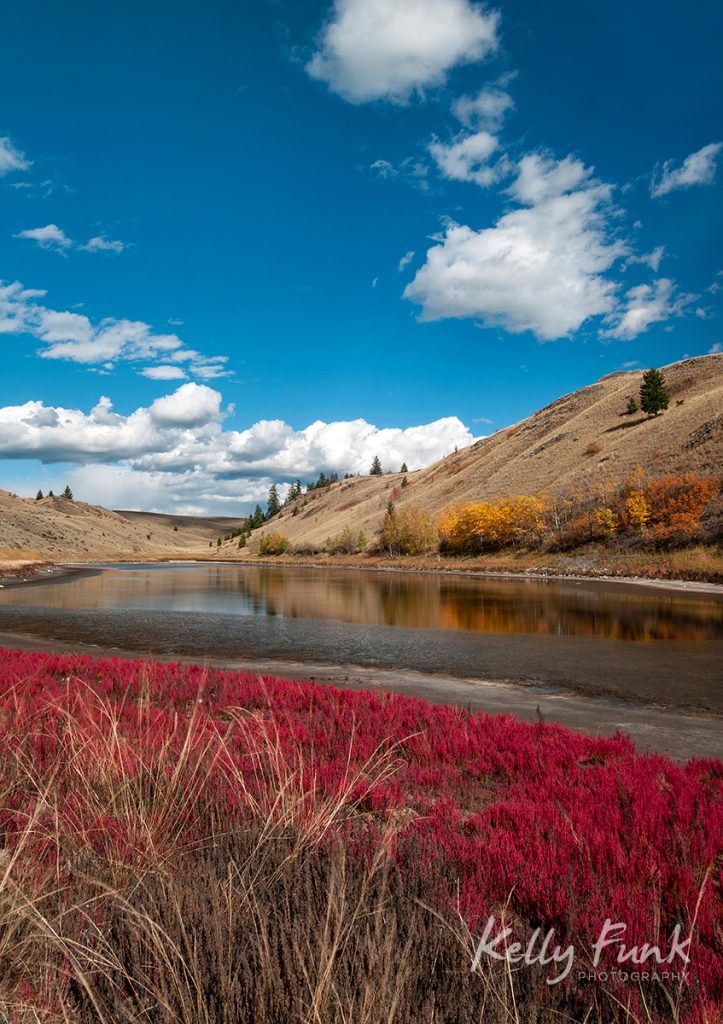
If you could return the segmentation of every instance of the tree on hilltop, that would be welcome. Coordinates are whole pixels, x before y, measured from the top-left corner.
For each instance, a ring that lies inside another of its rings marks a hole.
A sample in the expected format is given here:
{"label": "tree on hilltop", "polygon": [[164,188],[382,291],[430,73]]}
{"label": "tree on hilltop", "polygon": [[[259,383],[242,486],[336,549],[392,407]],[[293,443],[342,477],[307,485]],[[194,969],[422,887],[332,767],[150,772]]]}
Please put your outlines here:
{"label": "tree on hilltop", "polygon": [[67,484],[63,492],[63,497],[69,500],[73,500],[73,495],[72,491]]}
{"label": "tree on hilltop", "polygon": [[373,459],[370,471],[370,475],[376,476],[379,475],[383,475],[383,471],[380,459],[378,455],[375,455]]}
{"label": "tree on hilltop", "polygon": [[668,409],[669,403],[669,396],[665,384],[665,378],[659,370],[652,368],[643,374],[640,390],[640,408],[650,416],[657,416],[659,412]]}
{"label": "tree on hilltop", "polygon": [[36,495],[36,501],[39,500],[43,499],[43,495],[42,490],[39,489]]}

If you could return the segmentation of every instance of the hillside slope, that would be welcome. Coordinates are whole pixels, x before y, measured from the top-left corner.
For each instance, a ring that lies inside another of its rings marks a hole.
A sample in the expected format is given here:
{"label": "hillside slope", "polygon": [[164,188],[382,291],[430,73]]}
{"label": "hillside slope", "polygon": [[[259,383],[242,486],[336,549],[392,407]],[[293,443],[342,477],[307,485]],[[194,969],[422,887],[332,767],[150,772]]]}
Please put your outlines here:
{"label": "hillside slope", "polygon": [[129,513],[117,512],[62,497],[47,497],[38,501],[22,498],[0,490],[0,563],[10,564],[16,561],[67,561],[95,559],[145,559],[166,555],[183,555],[208,549],[208,542],[240,525],[242,520],[164,516],[145,513]]}
{"label": "hillside slope", "polygon": [[[299,513],[292,517],[289,509],[254,534],[250,553],[264,532],[283,532],[294,545],[323,545],[325,539],[346,529],[363,530],[370,539],[380,527],[388,501],[393,500],[398,509],[415,504],[435,514],[454,502],[479,500],[497,496],[540,493],[573,495],[620,482],[640,467],[646,475],[657,476],[694,470],[704,475],[719,472],[723,463],[723,354],[684,360],[664,368],[671,402],[668,412],[651,419],[641,413],[625,415],[627,398],[638,393],[643,371],[617,372],[559,399],[523,421],[444,458],[428,468],[407,474],[408,486],[401,488],[402,473],[343,480],[327,489],[312,492],[298,500]],[[227,556],[236,542],[218,553]]]}

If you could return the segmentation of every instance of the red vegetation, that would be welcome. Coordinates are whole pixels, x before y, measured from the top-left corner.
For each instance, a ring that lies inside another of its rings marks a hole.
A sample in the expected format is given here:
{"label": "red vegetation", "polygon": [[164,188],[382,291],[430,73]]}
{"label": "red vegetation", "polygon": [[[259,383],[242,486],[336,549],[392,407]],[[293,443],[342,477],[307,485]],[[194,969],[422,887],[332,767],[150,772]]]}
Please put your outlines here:
{"label": "red vegetation", "polygon": [[[25,843],[22,871],[58,871],[61,886],[74,869],[62,848],[86,849],[135,869],[151,856],[172,858],[181,845],[205,839],[199,805],[212,799],[223,829],[237,828],[259,807],[281,814],[280,783],[295,789],[294,823],[324,843],[327,822],[359,858],[367,857],[394,832],[391,848],[404,873],[428,880],[430,904],[456,908],[475,935],[505,906],[522,939],[538,926],[555,929],[555,942],[575,944],[581,970],[606,918],[627,923],[626,944],[653,942],[665,949],[675,925],[692,936],[690,976],[681,1019],[705,1020],[723,998],[720,885],[723,838],[723,763],[697,760],[680,767],[664,757],[639,755],[626,737],[593,738],[549,724],[526,725],[509,716],[494,717],[389,694],[342,691],[313,684],[211,670],[196,666],[0,651],[0,851]],[[145,794],[154,766],[167,781],[167,797],[148,796],[149,815],[132,815],[127,802],[102,802],[84,774],[108,759],[103,771],[118,771]],[[42,821],[38,791],[52,792],[52,820],[28,833],[27,821]],[[184,805],[174,805],[174,765],[185,763]],[[355,812],[337,822],[332,810],[343,799]],[[35,785],[10,786],[19,765]]]}

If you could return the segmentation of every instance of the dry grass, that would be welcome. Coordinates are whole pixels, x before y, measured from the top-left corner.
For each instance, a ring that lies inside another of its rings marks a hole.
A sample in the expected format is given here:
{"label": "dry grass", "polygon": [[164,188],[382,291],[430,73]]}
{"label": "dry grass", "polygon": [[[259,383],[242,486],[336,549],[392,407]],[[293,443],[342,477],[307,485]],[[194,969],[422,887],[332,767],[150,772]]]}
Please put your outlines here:
{"label": "dry grass", "polygon": [[[645,474],[657,477],[694,471],[702,475],[718,474],[723,456],[723,354],[681,361],[665,369],[672,407],[660,417],[625,416],[627,397],[638,390],[643,371],[612,374],[590,386],[563,397],[513,427],[501,430],[472,446],[452,452],[432,466],[406,474],[409,485],[398,491],[402,478],[397,466],[383,465],[388,475],[342,480],[330,487],[302,497],[296,517],[285,511],[282,518],[253,533],[255,538],[266,530],[284,532],[293,546],[323,547],[325,539],[350,529],[356,536],[361,529],[371,540],[381,528],[387,503],[391,498],[399,511],[415,505],[434,515],[450,505],[519,494],[586,495],[592,487],[604,489],[634,474],[639,466]],[[219,558],[234,554],[231,547],[218,550]]]}
{"label": "dry grass", "polygon": [[[204,732],[194,709],[178,723],[174,739],[144,743],[142,727],[132,748],[120,720],[120,709],[68,677],[69,701],[58,762],[72,779],[73,820],[54,771],[39,779],[22,741],[0,753],[0,813],[14,805],[14,793],[32,794],[33,809],[11,847],[0,847],[0,1020],[7,1024],[357,1024],[535,1024],[678,1021],[677,1006],[665,1011],[665,1000],[641,1015],[618,1005],[616,996],[601,989],[584,1013],[575,1009],[574,989],[546,990],[543,967],[514,971],[490,960],[470,972],[474,942],[459,914],[434,906],[435,878],[405,872],[394,857],[395,824],[389,820],[385,841],[366,856],[359,783],[368,792],[396,771],[399,749],[382,744],[359,769],[351,770],[333,798],[325,796],[273,734],[257,728],[258,718],[239,709],[229,713],[246,763],[240,772],[223,730]],[[245,812],[232,822],[207,783],[212,770],[222,769]],[[146,721],[149,697],[140,696],[137,714]]]}

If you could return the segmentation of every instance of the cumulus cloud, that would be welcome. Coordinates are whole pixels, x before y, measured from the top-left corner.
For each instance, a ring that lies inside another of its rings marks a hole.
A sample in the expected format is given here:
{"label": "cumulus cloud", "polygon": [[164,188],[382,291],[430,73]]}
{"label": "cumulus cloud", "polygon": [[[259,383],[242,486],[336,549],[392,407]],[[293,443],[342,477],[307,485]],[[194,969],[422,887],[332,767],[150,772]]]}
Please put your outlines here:
{"label": "cumulus cloud", "polygon": [[323,29],[319,48],[305,68],[310,76],[327,83],[332,90],[354,104],[383,99],[403,103],[408,101],[412,94],[443,83],[448,72],[457,65],[481,60],[497,46],[498,13],[486,11],[468,0],[336,0],[329,20]]}
{"label": "cumulus cloud", "polygon": [[677,189],[683,189],[698,185],[706,185],[714,183],[718,155],[723,147],[723,143],[710,143],[697,151],[687,156],[680,167],[675,167],[673,161],[666,161],[661,168],[654,171],[651,183],[651,196],[656,197],[661,197]]}
{"label": "cumulus cloud", "polygon": [[530,330],[538,339],[549,340],[569,335],[591,317],[614,312],[616,285],[604,275],[626,251],[624,244],[609,237],[610,187],[590,180],[590,172],[571,157],[557,163],[534,155],[522,161],[512,192],[520,201],[531,205],[505,213],[493,227],[476,231],[467,226],[451,224],[427,254],[426,261],[403,295],[422,306],[421,321],[465,316],[479,319],[485,326],[501,326],[514,334]]}
{"label": "cumulus cloud", "polygon": [[72,250],[83,251],[92,253],[103,252],[110,252],[118,254],[128,248],[128,244],[118,240],[112,240],[103,235],[94,237],[84,244],[74,242],[64,231],[55,224],[51,223],[42,227],[23,230],[12,237],[35,241],[40,247],[52,250],[65,255]]}
{"label": "cumulus cloud", "polygon": [[488,163],[490,157],[498,147],[498,140],[486,131],[480,131],[447,145],[437,142],[430,143],[429,150],[444,178],[453,180],[473,182],[483,187],[487,187],[500,179],[505,172],[504,160],[493,166]]}
{"label": "cumulus cloud", "polygon": [[52,309],[39,302],[45,295],[45,291],[26,289],[17,282],[8,285],[0,280],[0,334],[29,333],[43,344],[38,354],[43,358],[65,360],[88,366],[108,369],[108,365],[118,361],[157,363],[161,366],[147,366],[138,371],[150,379],[165,380],[194,376],[201,380],[211,380],[229,376],[226,356],[207,356],[187,347],[176,334],[158,334],[145,322],[107,317],[96,323],[83,314]]}
{"label": "cumulus cloud", "polygon": [[26,158],[25,154],[15,147],[10,138],[3,135],[0,139],[0,177],[12,172],[26,170],[31,166],[31,162]]}
{"label": "cumulus cloud", "polygon": [[312,480],[322,471],[367,473],[375,453],[387,467],[396,467],[405,461],[412,470],[427,465],[456,448],[473,443],[474,437],[456,416],[420,426],[381,429],[361,419],[328,423],[319,420],[299,431],[280,420],[262,420],[243,430],[226,429],[221,393],[206,386],[188,382],[164,397],[125,416],[115,413],[109,397],[102,397],[89,412],[49,406],[37,401],[0,408],[0,457],[80,465],[73,477],[83,498],[119,507],[140,506],[162,510],[219,511],[232,506],[238,513],[265,496],[272,481],[284,485],[295,479]]}
{"label": "cumulus cloud", "polygon": [[464,95],[456,99],[452,106],[452,111],[455,117],[466,127],[472,129],[484,129],[494,133],[499,130],[507,116],[514,108],[514,102],[509,94],[505,90],[496,88],[484,88],[478,93],[474,95]]}
{"label": "cumulus cloud", "polygon": [[53,223],[45,225],[46,226],[20,231],[13,237],[35,241],[40,247],[62,253],[66,253],[68,249],[72,247],[73,243],[63,230]]}
{"label": "cumulus cloud", "polygon": [[509,189],[510,194],[526,205],[533,205],[563,194],[579,189],[584,186],[591,176],[592,170],[570,156],[560,160],[538,153],[525,155],[519,162],[517,178]]}
{"label": "cumulus cloud", "polygon": [[151,406],[149,412],[154,421],[166,427],[197,427],[221,420],[221,394],[205,385],[199,385],[195,383],[186,383],[177,389],[173,394],[156,399]]}
{"label": "cumulus cloud", "polygon": [[631,340],[648,329],[652,324],[667,321],[673,317],[681,315],[694,296],[678,293],[675,283],[668,278],[660,278],[652,284],[642,284],[627,290],[622,310],[612,316],[613,326],[604,333],[608,336],[624,340]]}

